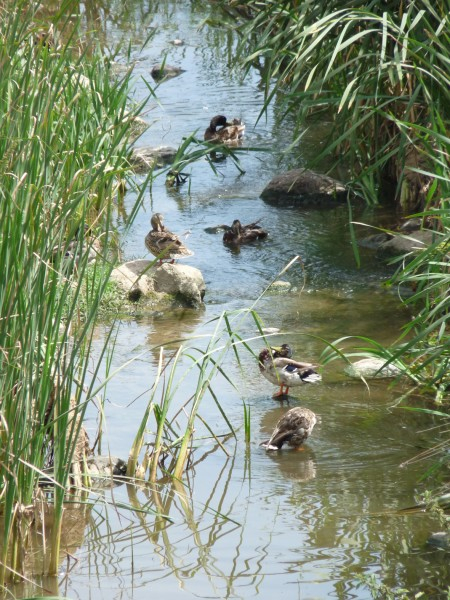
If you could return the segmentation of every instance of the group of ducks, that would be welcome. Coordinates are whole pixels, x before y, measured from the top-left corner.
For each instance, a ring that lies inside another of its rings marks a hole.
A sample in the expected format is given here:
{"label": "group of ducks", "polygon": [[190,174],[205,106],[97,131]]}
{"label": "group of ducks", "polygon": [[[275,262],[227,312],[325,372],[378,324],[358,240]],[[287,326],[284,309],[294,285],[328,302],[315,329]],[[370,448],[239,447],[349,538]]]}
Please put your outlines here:
{"label": "group of ducks", "polygon": [[[288,394],[289,388],[320,381],[321,377],[317,372],[313,364],[295,361],[292,357],[292,350],[287,343],[279,347],[263,348],[258,357],[260,372],[272,383],[281,387],[274,397],[278,398]],[[309,409],[302,407],[296,407],[289,410],[278,422],[269,440],[260,444],[268,450],[280,450],[285,443],[297,449],[309,437],[317,421],[316,415]],[[162,261],[162,259],[169,259],[172,263],[177,259],[193,256],[193,252],[187,248],[178,236],[168,230],[164,225],[162,213],[154,213],[151,219],[152,230],[146,236],[145,243],[148,250]],[[217,115],[211,121],[204,135],[205,141],[224,144],[238,144],[246,128],[240,119],[234,119],[229,123],[224,115]],[[239,245],[267,237],[268,233],[255,222],[244,226],[236,218],[230,227],[224,226],[223,242],[228,245]]]}
{"label": "group of ducks", "polygon": [[[321,375],[317,373],[315,365],[297,361],[292,358],[292,351],[288,343],[278,347],[264,348],[259,354],[258,360],[260,373],[273,384],[280,386],[278,392],[274,394],[273,398],[279,398],[288,394],[289,388],[309,383],[316,383],[322,380]],[[299,448],[310,435],[317,421],[316,415],[309,408],[295,407],[286,412],[276,425],[270,439],[260,444],[267,450],[280,450],[285,443],[294,448]]]}

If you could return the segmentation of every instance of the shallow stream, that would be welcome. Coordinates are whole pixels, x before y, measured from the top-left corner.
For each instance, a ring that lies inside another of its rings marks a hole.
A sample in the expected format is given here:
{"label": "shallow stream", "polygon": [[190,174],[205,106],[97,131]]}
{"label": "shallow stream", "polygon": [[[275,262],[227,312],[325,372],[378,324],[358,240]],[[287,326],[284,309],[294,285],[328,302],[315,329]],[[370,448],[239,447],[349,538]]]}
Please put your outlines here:
{"label": "shallow stream", "polygon": [[[430,420],[396,406],[402,390],[389,388],[389,381],[372,382],[369,388],[343,374],[344,363],[333,362],[323,370],[323,384],[292,390],[289,406],[306,405],[321,417],[304,450],[267,453],[259,446],[288,406],[271,399],[274,388],[259,373],[254,357],[243,351],[241,370],[230,352],[223,365],[238,390],[222,379],[212,385],[238,435],[225,443],[228,455],[208,440],[196,453],[198,460],[183,484],[136,492],[124,485],[113,490],[114,501],[161,509],[172,521],[98,505],[86,515],[85,532],[69,541],[69,550],[78,559],[61,578],[58,591],[50,581],[42,582],[46,588],[73,599],[224,598],[354,599],[367,600],[372,597],[367,578],[375,574],[377,583],[424,592],[424,598],[443,598],[436,589],[450,579],[447,554],[426,545],[427,536],[440,527],[436,517],[422,513],[398,512],[413,505],[428,484],[422,477],[432,462],[408,462],[437,440]],[[283,333],[272,338],[275,343],[289,342],[301,358],[316,361],[328,342],[347,335],[369,336],[384,344],[396,340],[407,317],[394,294],[381,286],[387,273],[368,251],[363,251],[361,268],[356,267],[350,243],[347,206],[325,210],[270,206],[259,198],[262,188],[281,170],[302,164],[319,147],[327,123],[306,132],[301,144],[287,155],[282,152],[290,145],[290,126],[278,122],[274,109],[257,121],[264,100],[258,74],[253,72],[242,82],[238,73],[228,69],[232,40],[224,33],[201,25],[209,13],[205,2],[128,0],[126,6],[116,2],[99,11],[104,46],[112,47],[120,40],[131,43],[131,61],[137,61],[134,93],[136,101],[148,95],[142,76],[152,83],[150,69],[167,54],[167,63],[185,68],[183,75],[160,84],[146,118],[152,125],[137,144],[178,146],[183,138],[198,130],[199,138],[215,113],[245,120],[247,144],[265,151],[244,153],[240,158],[245,174],[240,174],[230,160],[217,164],[217,177],[204,160],[190,168],[190,183],[178,189],[166,188],[163,176],[156,179],[130,232],[122,241],[124,260],[147,256],[144,242],[152,212],[163,212],[168,227],[178,234],[190,229],[188,245],[196,254],[185,262],[202,270],[207,288],[204,309],[158,313],[118,323],[112,369],[135,357],[135,361],[117,374],[108,385],[105,402],[105,432],[102,451],[126,458],[149,397],[160,354],[152,347],[178,338],[192,338],[187,344],[206,344],[200,335],[213,331],[212,319],[225,310],[247,308],[296,254],[302,261],[281,277],[292,284],[290,293],[265,296],[256,307],[266,326],[278,328]],[[270,233],[268,240],[233,252],[222,244],[221,234],[208,234],[205,229],[237,218],[245,223],[258,219]],[[206,398],[200,414],[218,434],[227,429],[212,400]],[[368,222],[390,221],[382,211],[360,209],[356,220]],[[245,445],[243,401],[250,409],[252,443]],[[241,325],[240,333],[248,338],[258,334],[251,318]],[[179,391],[181,404],[195,382],[192,373]],[[97,429],[94,410],[86,421],[89,432]],[[140,46],[153,27],[154,38],[143,51]],[[135,199],[129,191],[124,206],[131,207]],[[98,331],[99,347],[107,330],[106,326]],[[180,47],[171,43],[176,37],[186,42]],[[256,352],[262,341],[251,343]]]}

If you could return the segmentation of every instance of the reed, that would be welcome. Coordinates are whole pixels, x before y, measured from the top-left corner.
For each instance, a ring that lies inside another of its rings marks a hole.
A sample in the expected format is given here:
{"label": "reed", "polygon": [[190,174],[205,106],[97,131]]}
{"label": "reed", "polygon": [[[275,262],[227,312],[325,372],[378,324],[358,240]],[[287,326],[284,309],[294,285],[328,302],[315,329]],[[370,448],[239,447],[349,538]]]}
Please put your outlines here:
{"label": "reed", "polygon": [[[62,31],[64,20],[53,25],[67,41],[64,45],[35,43],[40,33],[33,24],[38,20],[37,7],[26,2],[5,4],[1,10],[0,56],[2,67],[0,86],[0,168],[2,179],[0,194],[0,263],[2,267],[0,286],[0,340],[1,356],[0,389],[0,515],[4,523],[0,555],[0,584],[24,572],[23,555],[18,549],[25,544],[34,504],[42,494],[37,484],[44,471],[51,466],[53,483],[54,525],[48,545],[51,550],[48,574],[57,574],[62,509],[73,466],[82,456],[82,418],[93,391],[88,365],[96,314],[115,259],[110,254],[111,232],[114,226],[115,204],[121,180],[126,177],[130,121],[141,107],[130,113],[127,104],[128,75],[118,82],[95,48],[87,61],[85,52],[73,52],[75,30]],[[79,318],[77,306],[82,297],[86,307],[83,319]],[[94,277],[86,278],[88,266],[94,256]]]}

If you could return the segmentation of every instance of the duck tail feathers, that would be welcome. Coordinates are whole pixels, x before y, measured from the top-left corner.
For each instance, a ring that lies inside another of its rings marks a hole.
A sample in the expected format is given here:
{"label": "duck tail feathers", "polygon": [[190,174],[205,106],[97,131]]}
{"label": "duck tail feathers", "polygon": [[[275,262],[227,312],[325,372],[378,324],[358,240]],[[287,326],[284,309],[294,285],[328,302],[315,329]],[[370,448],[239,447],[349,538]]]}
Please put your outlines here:
{"label": "duck tail feathers", "polygon": [[308,371],[302,374],[301,377],[302,380],[307,383],[316,383],[322,380],[322,376],[311,369],[311,370]]}

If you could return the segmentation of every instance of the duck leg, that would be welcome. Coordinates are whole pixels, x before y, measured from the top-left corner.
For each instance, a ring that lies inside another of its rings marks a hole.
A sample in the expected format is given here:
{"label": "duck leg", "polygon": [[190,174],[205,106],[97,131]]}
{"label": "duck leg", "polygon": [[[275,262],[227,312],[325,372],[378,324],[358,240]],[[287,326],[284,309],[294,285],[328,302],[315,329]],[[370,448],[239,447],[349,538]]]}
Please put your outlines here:
{"label": "duck leg", "polygon": [[[281,384],[280,387],[279,391],[275,393],[275,394],[271,397],[276,398],[286,395],[286,394],[284,391],[284,384]],[[287,389],[289,389],[288,387]]]}

